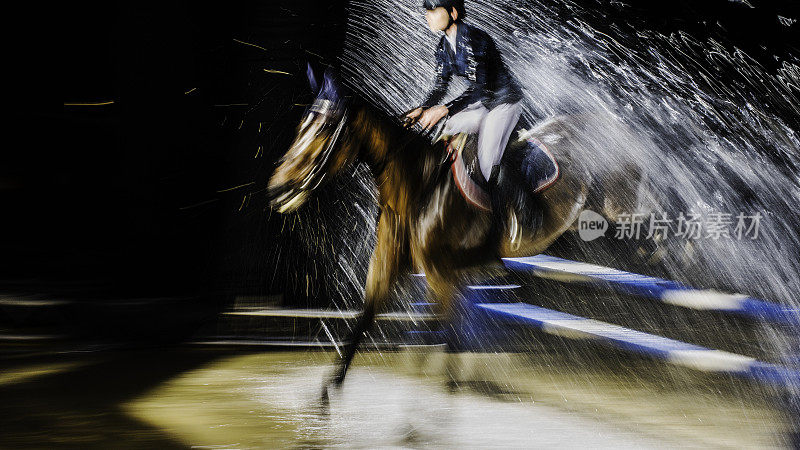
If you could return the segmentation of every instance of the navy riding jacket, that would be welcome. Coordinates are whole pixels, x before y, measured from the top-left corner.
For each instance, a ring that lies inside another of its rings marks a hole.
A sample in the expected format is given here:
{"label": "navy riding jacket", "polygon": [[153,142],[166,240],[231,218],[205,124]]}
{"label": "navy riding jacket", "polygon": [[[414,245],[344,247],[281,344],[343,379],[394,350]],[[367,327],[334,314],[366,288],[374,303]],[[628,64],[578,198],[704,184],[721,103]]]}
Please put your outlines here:
{"label": "navy riding jacket", "polygon": [[470,82],[468,89],[458,97],[445,105],[451,115],[480,100],[488,110],[504,103],[516,103],[522,99],[522,92],[518,84],[502,60],[493,40],[484,31],[459,21],[457,25],[456,48],[455,55],[446,37],[443,35],[435,52],[437,65],[435,85],[423,103],[424,108],[431,107],[439,104],[446,93],[452,74],[466,77]]}

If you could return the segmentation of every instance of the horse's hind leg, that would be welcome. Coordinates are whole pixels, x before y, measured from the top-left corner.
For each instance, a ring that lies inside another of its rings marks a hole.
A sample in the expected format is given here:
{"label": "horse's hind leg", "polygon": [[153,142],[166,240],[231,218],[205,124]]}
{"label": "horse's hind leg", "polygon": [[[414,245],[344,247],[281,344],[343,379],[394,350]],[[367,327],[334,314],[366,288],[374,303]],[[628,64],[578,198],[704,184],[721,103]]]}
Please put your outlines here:
{"label": "horse's hind leg", "polygon": [[[370,330],[375,321],[376,316],[384,306],[389,297],[391,288],[399,277],[400,272],[406,265],[406,258],[404,234],[400,233],[401,228],[397,217],[391,214],[381,214],[378,226],[376,247],[371,259],[366,281],[364,310],[350,334],[331,383],[337,387],[342,384],[354,356],[366,332]],[[327,384],[323,390],[323,399],[327,398]]]}

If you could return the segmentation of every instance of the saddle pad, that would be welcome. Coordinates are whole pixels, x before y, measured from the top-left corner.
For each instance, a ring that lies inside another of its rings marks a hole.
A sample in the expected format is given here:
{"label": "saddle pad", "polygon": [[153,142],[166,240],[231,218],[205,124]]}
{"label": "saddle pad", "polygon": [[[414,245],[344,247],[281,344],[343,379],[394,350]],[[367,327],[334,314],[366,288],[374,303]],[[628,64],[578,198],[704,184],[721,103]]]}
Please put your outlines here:
{"label": "saddle pad", "polygon": [[[448,150],[453,160],[452,169],[453,178],[462,195],[469,203],[478,208],[487,211],[491,210],[491,202],[487,191],[482,185],[486,183],[478,167],[476,150],[468,145],[464,152],[454,148],[454,139],[448,143]],[[522,159],[512,158],[519,162],[518,170],[531,193],[535,194],[543,191],[554,184],[560,174],[560,168],[555,158],[543,143],[534,137],[526,138],[527,146],[522,152]],[[503,164],[513,164],[505,160]]]}
{"label": "saddle pad", "polygon": [[450,153],[454,160],[452,167],[453,178],[462,195],[469,203],[478,208],[487,211],[491,210],[491,203],[488,193],[477,183],[473,179],[470,172],[480,174],[479,170],[470,171],[466,166],[463,152],[452,148],[453,142],[451,141],[448,148]]}
{"label": "saddle pad", "polygon": [[540,192],[551,186],[558,178],[560,174],[559,166],[556,160],[552,154],[541,141],[533,137],[527,138],[528,147],[522,159],[520,170],[531,189],[534,194]]}

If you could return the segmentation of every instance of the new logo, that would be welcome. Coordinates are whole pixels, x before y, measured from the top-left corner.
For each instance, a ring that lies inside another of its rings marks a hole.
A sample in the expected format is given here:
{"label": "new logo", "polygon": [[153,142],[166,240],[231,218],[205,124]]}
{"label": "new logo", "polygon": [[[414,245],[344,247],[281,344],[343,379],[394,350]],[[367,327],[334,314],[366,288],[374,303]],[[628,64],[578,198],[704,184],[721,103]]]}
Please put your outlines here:
{"label": "new logo", "polygon": [[587,209],[582,211],[578,219],[578,230],[580,238],[585,241],[591,241],[601,236],[604,236],[609,227],[607,220],[599,214],[591,210]]}

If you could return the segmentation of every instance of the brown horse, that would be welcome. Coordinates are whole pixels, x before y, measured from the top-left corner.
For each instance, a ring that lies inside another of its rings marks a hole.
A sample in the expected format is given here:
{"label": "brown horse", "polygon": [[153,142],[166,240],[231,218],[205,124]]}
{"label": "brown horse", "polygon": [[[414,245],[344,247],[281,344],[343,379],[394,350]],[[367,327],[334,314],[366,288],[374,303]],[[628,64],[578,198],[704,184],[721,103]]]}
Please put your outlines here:
{"label": "brown horse", "polygon": [[[555,118],[533,128],[528,133],[546,143],[559,162],[561,175],[557,182],[538,195],[544,214],[537,229],[505,230],[500,239],[490,239],[491,214],[470,204],[460,193],[448,171],[442,169],[442,161],[447,160],[445,146],[432,144],[429,138],[405,129],[398,119],[387,116],[358,98],[345,96],[342,87],[330,74],[326,73],[323,86],[298,129],[296,138],[270,180],[269,187],[273,207],[283,213],[290,212],[301,206],[314,189],[359,161],[369,165],[378,190],[379,214],[377,229],[377,243],[371,258],[366,282],[364,310],[352,332],[333,381],[337,385],[341,384],[363,334],[370,328],[399,277],[414,271],[424,271],[430,290],[436,298],[440,317],[446,318],[452,313],[454,301],[459,291],[459,280],[470,271],[499,263],[499,257],[533,255],[540,253],[572,226],[585,204],[592,180],[589,172],[580,159],[574,157],[576,124],[567,118]],[[507,153],[525,142],[516,140],[510,144]],[[318,89],[310,73],[312,88]],[[323,395],[327,398],[327,384]]]}

